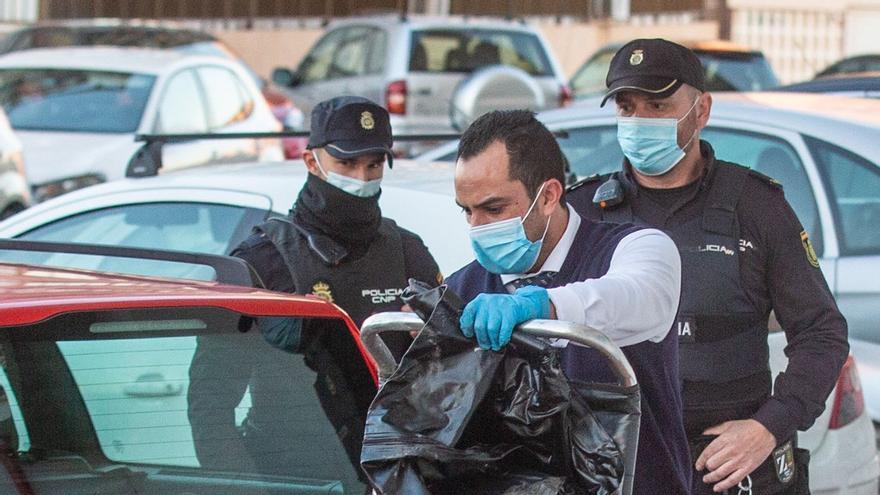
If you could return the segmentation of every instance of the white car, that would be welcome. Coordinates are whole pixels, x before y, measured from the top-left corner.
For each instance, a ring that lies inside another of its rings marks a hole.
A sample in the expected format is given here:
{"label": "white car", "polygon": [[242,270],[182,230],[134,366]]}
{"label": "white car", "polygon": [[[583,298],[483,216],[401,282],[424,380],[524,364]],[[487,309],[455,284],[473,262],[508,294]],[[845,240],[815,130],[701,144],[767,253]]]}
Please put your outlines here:
{"label": "white car", "polygon": [[[39,201],[90,185],[123,177],[130,159],[142,144],[134,141],[135,134],[187,134],[200,133],[275,132],[281,130],[259,89],[240,64],[216,57],[192,55],[170,50],[109,47],[67,47],[20,51],[0,57],[0,102],[24,145],[27,178],[33,190],[35,200]],[[167,169],[221,162],[283,159],[278,139],[237,139],[233,140],[193,141],[166,146],[163,161]]]}
{"label": "white car", "polygon": [[[214,166],[176,172],[152,178],[126,179],[75,192],[36,206],[0,223],[0,237],[13,237],[32,240],[101,243],[125,246],[226,254],[250,233],[250,227],[273,215],[286,215],[306,177],[305,167],[300,161],[276,164],[263,164]],[[800,445],[811,450],[811,487],[815,494],[877,494],[880,473],[871,419],[865,411],[857,370],[849,360],[826,404],[826,410],[811,429],[800,435]],[[380,204],[384,214],[422,237],[444,273],[450,273],[473,259],[464,217],[453,201],[452,163],[430,163],[396,160],[393,168],[386,173]],[[784,334],[774,333],[770,335],[771,365],[774,375],[785,369]],[[98,258],[88,261],[76,257],[77,267],[113,272],[115,260]],[[173,268],[157,273],[156,268],[144,265],[144,274],[192,278],[192,273]],[[54,255],[31,262],[69,266],[74,260],[63,255]],[[130,271],[130,261],[124,271]]]}
{"label": "white car", "polygon": [[[753,168],[779,181],[784,187],[785,195],[810,237],[829,285],[848,323],[851,338],[880,344],[877,322],[880,309],[880,194],[880,101],[833,96],[777,92],[759,93],[714,94],[711,118],[701,137],[713,145],[717,157]],[[614,104],[599,109],[598,101],[591,100],[567,109],[547,112],[538,116],[551,129],[561,135],[559,142],[574,175],[580,178],[619,170],[624,157],[617,142]],[[454,161],[457,143],[453,142],[426,153],[417,159],[424,161]],[[880,401],[870,409],[880,411]]]}

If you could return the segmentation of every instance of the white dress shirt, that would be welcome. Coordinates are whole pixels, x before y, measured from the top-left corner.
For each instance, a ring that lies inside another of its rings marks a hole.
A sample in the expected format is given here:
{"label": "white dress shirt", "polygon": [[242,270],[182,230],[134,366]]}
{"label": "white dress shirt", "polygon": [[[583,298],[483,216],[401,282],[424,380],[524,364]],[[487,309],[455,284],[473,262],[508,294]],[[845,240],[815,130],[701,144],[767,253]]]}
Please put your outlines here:
{"label": "white dress shirt", "polygon": [[[677,247],[667,235],[656,229],[643,229],[627,235],[621,239],[613,253],[608,271],[604,276],[547,290],[556,311],[557,319],[587,325],[605,334],[620,347],[646,341],[659,342],[665,338],[673,323],[678,309],[680,290],[681,262]],[[568,255],[582,220],[569,204],[569,220],[565,232],[539,271],[559,271]],[[528,275],[503,274],[500,278],[504,284]]]}

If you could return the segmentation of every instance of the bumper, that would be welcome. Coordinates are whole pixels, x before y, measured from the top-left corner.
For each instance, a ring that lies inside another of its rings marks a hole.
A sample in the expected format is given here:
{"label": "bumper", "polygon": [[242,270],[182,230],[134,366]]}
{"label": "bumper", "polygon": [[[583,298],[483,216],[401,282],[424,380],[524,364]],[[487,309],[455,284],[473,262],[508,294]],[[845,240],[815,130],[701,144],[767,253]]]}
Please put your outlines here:
{"label": "bumper", "polygon": [[873,424],[865,413],[860,418],[845,427],[827,432],[821,444],[812,453],[810,465],[810,482],[811,492],[815,495],[878,495],[878,477],[880,477],[880,464],[876,447]]}

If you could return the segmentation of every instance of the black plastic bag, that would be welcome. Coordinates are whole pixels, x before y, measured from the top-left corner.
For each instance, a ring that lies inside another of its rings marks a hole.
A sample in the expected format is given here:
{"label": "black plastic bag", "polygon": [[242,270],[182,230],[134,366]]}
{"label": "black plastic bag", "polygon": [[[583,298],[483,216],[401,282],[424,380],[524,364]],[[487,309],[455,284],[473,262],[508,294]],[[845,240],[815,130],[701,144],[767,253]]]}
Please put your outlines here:
{"label": "black plastic bag", "polygon": [[[515,332],[511,344],[500,353],[480,350],[474,340],[464,337],[458,328],[462,302],[444,286],[433,289],[411,284],[403,298],[426,324],[402,359],[398,368],[379,391],[368,412],[361,461],[373,487],[381,494],[536,494],[613,493],[621,484],[625,465],[622,448],[627,442],[626,426],[638,420],[638,388],[603,387],[570,382],[562,371],[558,349],[530,342]],[[604,410],[594,412],[593,405],[600,405]]]}

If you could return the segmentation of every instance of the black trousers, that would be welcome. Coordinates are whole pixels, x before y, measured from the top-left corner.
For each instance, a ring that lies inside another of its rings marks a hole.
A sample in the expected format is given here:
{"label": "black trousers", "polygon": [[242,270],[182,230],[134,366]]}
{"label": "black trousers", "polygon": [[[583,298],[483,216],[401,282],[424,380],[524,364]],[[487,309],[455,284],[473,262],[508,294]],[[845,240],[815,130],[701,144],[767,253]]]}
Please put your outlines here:
{"label": "black trousers", "polygon": [[[810,454],[808,450],[797,448],[795,442],[791,441],[790,448],[793,455],[793,461],[785,458],[785,443],[773,453],[746,478],[739,485],[727,490],[724,495],[810,495],[808,470]],[[693,472],[692,495],[717,495],[712,490],[712,485],[703,483],[702,479],[708,471],[697,472]],[[692,460],[694,464],[704,448],[716,437],[713,436],[700,435],[689,439]]]}

